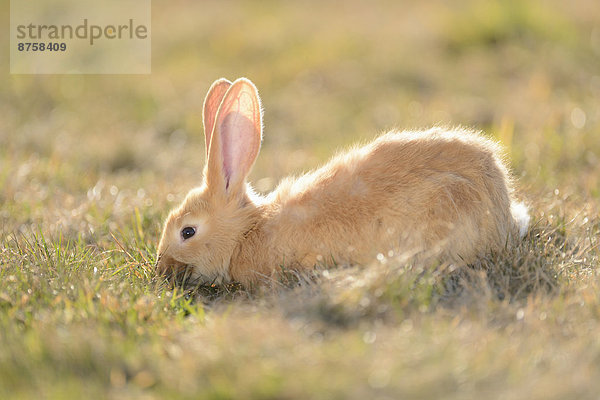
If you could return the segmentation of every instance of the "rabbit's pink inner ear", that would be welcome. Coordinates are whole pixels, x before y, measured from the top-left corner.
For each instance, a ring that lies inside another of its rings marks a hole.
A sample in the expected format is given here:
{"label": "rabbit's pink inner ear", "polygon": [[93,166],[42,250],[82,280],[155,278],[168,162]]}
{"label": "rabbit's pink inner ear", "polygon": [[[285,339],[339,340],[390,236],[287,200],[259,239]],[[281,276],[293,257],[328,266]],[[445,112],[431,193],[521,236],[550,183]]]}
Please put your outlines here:
{"label": "rabbit's pink inner ear", "polygon": [[207,158],[208,156],[209,148],[214,127],[217,112],[225,94],[231,85],[231,83],[227,79],[221,78],[213,83],[206,96],[203,107],[203,120],[205,136],[205,147]]}
{"label": "rabbit's pink inner ear", "polygon": [[227,190],[232,187],[236,189],[243,184],[258,154],[262,137],[262,121],[260,100],[256,89],[252,83],[245,79],[239,79],[233,83],[222,102],[218,112],[215,132],[219,132],[221,143],[222,158]]}

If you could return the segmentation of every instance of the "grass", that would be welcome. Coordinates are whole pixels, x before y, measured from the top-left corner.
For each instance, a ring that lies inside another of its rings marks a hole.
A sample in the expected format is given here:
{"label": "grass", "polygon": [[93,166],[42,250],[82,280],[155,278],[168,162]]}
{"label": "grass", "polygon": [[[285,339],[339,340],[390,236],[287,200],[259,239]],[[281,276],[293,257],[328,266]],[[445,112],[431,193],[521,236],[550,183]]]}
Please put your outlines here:
{"label": "grass", "polygon": [[[370,2],[346,1],[343,8],[333,2],[153,2],[153,73],[148,76],[10,76],[5,62],[0,81],[0,309],[0,398],[226,398],[285,399],[305,398],[592,399],[600,392],[600,269],[600,149],[599,6],[592,0],[560,1]],[[364,266],[341,266],[300,277],[291,273],[268,286],[250,289],[236,287],[170,288],[154,276],[152,269],[163,217],[200,180],[204,154],[200,110],[207,87],[218,77],[251,77],[261,91],[265,113],[265,140],[251,179],[261,191],[268,191],[283,177],[319,165],[338,149],[392,127],[419,128],[442,124],[471,126],[502,142],[518,182],[519,194],[531,207],[533,226],[521,245],[461,270],[447,265],[414,265],[388,256]],[[0,46],[7,51],[7,37],[1,37]],[[8,21],[7,4],[0,11]]]}

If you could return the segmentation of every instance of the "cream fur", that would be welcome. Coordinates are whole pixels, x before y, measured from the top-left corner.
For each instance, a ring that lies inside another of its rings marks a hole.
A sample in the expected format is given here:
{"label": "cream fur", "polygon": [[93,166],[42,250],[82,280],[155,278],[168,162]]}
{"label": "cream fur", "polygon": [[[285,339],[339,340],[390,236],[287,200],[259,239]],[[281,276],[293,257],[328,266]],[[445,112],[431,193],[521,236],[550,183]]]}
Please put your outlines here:
{"label": "cream fur", "polygon": [[[158,270],[162,273],[185,267],[192,267],[192,275],[204,281],[234,280],[249,285],[268,277],[281,268],[312,269],[316,265],[363,264],[373,260],[380,252],[424,259],[434,258],[461,264],[472,262],[478,257],[503,247],[526,232],[529,219],[525,206],[513,200],[510,180],[495,143],[467,130],[435,128],[419,132],[389,132],[367,144],[341,153],[320,168],[297,178],[285,178],[267,198],[259,198],[245,187],[235,194],[211,189],[207,184],[190,192],[181,206],[169,214],[159,246]],[[184,242],[178,232],[193,221],[202,221],[204,231]],[[208,161],[205,176],[214,167]]]}

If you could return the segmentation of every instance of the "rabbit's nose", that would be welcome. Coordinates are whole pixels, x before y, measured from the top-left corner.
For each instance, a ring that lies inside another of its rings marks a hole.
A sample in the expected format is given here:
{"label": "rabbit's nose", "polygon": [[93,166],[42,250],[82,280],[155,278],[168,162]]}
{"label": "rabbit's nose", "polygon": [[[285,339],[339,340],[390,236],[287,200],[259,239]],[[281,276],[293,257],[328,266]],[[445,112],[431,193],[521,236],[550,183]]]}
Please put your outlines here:
{"label": "rabbit's nose", "polygon": [[166,255],[162,255],[157,261],[156,266],[156,274],[164,278],[173,284],[177,284],[181,283],[185,280],[187,269],[188,271],[187,264],[178,261],[172,257]]}
{"label": "rabbit's nose", "polygon": [[170,275],[185,266],[184,264],[179,262],[172,257],[163,254],[158,258],[155,269],[158,275]]}

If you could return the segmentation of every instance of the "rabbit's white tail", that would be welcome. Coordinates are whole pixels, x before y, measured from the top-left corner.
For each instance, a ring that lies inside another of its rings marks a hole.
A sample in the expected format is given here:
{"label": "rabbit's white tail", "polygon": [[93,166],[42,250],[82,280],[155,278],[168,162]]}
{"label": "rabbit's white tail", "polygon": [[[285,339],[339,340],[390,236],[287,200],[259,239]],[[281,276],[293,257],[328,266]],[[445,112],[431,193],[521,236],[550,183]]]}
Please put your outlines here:
{"label": "rabbit's white tail", "polygon": [[520,238],[523,238],[527,233],[530,221],[530,216],[527,207],[522,203],[513,201],[511,205],[511,213],[518,227],[519,231]]}

